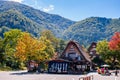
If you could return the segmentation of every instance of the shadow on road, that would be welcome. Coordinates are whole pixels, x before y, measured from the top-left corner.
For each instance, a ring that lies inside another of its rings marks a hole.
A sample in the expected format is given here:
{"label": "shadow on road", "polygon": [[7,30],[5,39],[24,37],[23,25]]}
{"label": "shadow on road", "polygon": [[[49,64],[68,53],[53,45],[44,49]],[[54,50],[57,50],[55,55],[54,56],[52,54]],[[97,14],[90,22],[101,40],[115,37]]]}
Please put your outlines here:
{"label": "shadow on road", "polygon": [[38,74],[40,73],[32,72],[13,72],[15,73],[10,73],[10,75],[23,75],[34,74]]}

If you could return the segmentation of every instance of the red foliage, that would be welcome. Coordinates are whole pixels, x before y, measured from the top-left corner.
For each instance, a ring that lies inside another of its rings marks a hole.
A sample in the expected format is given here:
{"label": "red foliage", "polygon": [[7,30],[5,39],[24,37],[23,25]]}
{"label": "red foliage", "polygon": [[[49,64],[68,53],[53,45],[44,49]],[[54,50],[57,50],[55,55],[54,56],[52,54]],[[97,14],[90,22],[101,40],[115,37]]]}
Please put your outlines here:
{"label": "red foliage", "polygon": [[116,32],[112,37],[109,43],[109,48],[112,50],[120,50],[120,32]]}

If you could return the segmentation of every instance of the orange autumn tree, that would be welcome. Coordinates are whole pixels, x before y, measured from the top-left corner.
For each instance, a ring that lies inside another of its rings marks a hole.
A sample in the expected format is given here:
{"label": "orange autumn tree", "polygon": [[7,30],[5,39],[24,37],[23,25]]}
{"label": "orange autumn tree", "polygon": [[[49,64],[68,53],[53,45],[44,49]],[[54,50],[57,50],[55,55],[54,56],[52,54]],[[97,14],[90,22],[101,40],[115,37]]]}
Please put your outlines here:
{"label": "orange autumn tree", "polygon": [[112,50],[116,50],[120,51],[120,32],[116,32],[112,37],[109,43],[109,48]]}
{"label": "orange autumn tree", "polygon": [[48,55],[47,54],[44,50],[46,47],[46,45],[40,41],[34,38],[28,33],[24,32],[22,36],[22,37],[19,38],[17,42],[16,49],[15,57],[20,61],[22,62],[32,60],[45,60],[46,59]]}
{"label": "orange autumn tree", "polygon": [[112,49],[113,58],[112,63],[115,64],[117,60],[117,62],[119,62],[118,64],[120,64],[120,38],[120,32],[116,32],[112,37],[109,43],[109,47],[111,51]]}

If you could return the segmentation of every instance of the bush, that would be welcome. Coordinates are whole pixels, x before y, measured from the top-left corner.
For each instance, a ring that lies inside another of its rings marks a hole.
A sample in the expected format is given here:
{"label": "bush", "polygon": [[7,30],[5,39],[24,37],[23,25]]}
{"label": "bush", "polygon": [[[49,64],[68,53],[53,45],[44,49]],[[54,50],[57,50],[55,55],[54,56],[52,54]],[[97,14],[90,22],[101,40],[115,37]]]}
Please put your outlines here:
{"label": "bush", "polygon": [[7,66],[3,65],[0,63],[0,71],[9,71],[13,69]]}

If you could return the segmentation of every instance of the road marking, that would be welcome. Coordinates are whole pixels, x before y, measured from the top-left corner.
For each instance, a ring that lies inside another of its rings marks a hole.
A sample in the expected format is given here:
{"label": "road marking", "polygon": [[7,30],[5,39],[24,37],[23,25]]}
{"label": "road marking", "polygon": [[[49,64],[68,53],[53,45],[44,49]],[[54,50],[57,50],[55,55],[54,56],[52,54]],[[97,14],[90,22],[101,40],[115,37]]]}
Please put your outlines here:
{"label": "road marking", "polygon": [[72,80],[75,80],[73,77]]}

